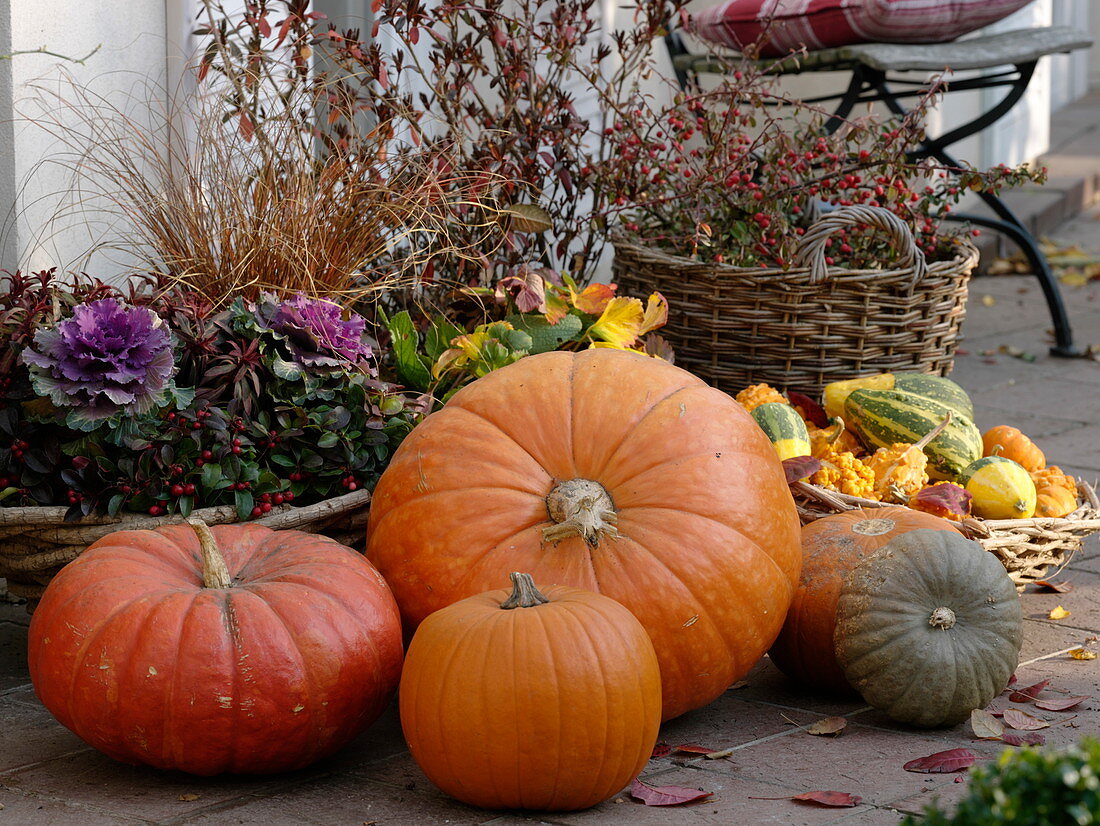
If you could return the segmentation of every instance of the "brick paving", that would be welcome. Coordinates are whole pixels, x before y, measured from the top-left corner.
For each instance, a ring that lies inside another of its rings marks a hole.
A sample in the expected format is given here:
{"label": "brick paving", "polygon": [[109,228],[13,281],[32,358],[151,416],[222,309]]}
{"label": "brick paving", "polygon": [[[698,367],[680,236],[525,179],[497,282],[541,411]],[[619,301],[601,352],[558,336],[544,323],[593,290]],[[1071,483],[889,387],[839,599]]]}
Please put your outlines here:
{"label": "brick paving", "polygon": [[[842,824],[848,826],[891,824],[935,798],[948,803],[966,792],[954,775],[913,774],[901,770],[905,761],[953,747],[969,747],[983,758],[994,758],[1003,748],[994,742],[972,740],[967,724],[943,731],[916,731],[899,727],[865,705],[816,697],[788,681],[765,658],[748,677],[745,686],[728,691],[712,705],[665,724],[660,739],[668,744],[695,743],[732,751],[727,759],[652,759],[643,776],[649,782],[702,788],[714,794],[707,802],[675,809],[644,808],[622,794],[586,812],[548,816],[484,812],[447,799],[418,770],[404,746],[394,707],[345,751],[305,771],[268,779],[200,779],[118,764],[92,750],[54,721],[35,699],[25,667],[27,614],[20,606],[0,606],[0,822],[8,826],[64,824],[482,824],[552,823],[591,826],[607,823],[656,824]],[[977,278],[973,283],[965,344],[954,375],[972,392],[980,428],[1013,422],[1038,439],[1049,460],[1093,481],[1100,475],[1100,362],[1056,360],[1046,354],[1049,324],[1036,282],[1030,277]],[[1100,728],[1100,660],[1075,661],[1064,653],[1100,632],[1100,541],[1092,539],[1059,576],[1075,586],[1067,595],[1024,592],[1025,640],[1018,675],[1023,686],[1047,677],[1058,691],[1094,697],[1070,713],[1042,715],[1059,723],[1043,731],[1049,744],[1060,747]],[[1100,284],[1065,290],[1079,343],[1100,345]],[[865,802],[855,809],[821,809],[776,798],[822,788],[859,794]],[[1100,250],[1100,208],[1060,226],[1054,237]],[[808,736],[804,726],[828,715],[844,715],[850,722],[838,739]],[[1004,344],[1036,356],[1033,363],[997,351]],[[1072,613],[1060,622],[1046,618],[1059,603]]]}

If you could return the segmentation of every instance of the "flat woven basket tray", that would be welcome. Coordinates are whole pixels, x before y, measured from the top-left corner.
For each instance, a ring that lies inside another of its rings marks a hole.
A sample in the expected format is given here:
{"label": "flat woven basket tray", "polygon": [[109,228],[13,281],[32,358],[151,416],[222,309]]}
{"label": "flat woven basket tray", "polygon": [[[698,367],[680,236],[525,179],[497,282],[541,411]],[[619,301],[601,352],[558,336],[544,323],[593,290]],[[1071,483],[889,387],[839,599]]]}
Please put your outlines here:
{"label": "flat woven basket tray", "polygon": [[[1030,582],[1047,578],[1067,563],[1089,535],[1100,532],[1100,502],[1094,488],[1081,480],[1076,480],[1081,496],[1079,508],[1062,518],[1043,517],[1024,519],[986,520],[970,517],[954,524],[968,537],[978,542],[1001,561],[1017,588],[1021,590]],[[790,486],[803,524],[831,514],[856,508],[875,508],[897,505],[838,493],[799,480]]]}
{"label": "flat woven basket tray", "polygon": [[[6,578],[9,594],[29,599],[32,609],[52,578],[64,565],[73,560],[93,542],[112,532],[126,530],[151,529],[184,521],[179,515],[153,517],[130,513],[117,516],[93,515],[78,521],[64,522],[66,507],[0,507],[0,577]],[[295,529],[324,534],[348,546],[360,546],[364,543],[371,492],[361,490],[302,507],[285,506],[274,509],[269,515],[248,522],[276,529]],[[239,521],[236,509],[229,505],[196,510],[190,515],[212,525],[235,523]]]}

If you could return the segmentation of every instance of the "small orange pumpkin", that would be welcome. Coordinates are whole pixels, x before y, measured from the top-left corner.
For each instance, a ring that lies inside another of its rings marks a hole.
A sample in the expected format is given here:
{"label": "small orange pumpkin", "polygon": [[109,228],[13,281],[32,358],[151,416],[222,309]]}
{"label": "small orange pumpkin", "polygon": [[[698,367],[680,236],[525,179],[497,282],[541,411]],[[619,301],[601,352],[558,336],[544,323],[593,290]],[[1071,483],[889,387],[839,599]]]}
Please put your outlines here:
{"label": "small orange pumpkin", "polygon": [[1029,437],[1016,428],[1005,425],[1000,425],[987,430],[983,435],[983,456],[995,455],[1012,460],[1030,472],[1036,471],[1045,467],[1046,461],[1044,454]]}
{"label": "small orange pumpkin", "polygon": [[628,610],[614,600],[583,590],[558,585],[540,593],[528,574],[512,573],[513,591],[492,591],[462,600],[429,616],[419,627],[410,644],[400,686],[400,720],[413,757],[429,779],[449,795],[472,805],[494,809],[576,810],[594,805],[618,792],[645,767],[657,738],[661,717],[661,680],[657,658],[646,631]]}
{"label": "small orange pumpkin", "polygon": [[800,584],[787,615],[782,631],[768,655],[785,674],[812,687],[836,693],[851,694],[853,690],[837,661],[834,646],[837,605],[846,578],[867,557],[901,534],[923,528],[956,532],[951,523],[938,517],[902,506],[849,510],[818,519],[802,528],[803,563]]}
{"label": "small orange pumpkin", "polygon": [[1077,498],[1064,487],[1054,486],[1048,486],[1037,490],[1035,516],[1059,518],[1068,515],[1078,507]]}

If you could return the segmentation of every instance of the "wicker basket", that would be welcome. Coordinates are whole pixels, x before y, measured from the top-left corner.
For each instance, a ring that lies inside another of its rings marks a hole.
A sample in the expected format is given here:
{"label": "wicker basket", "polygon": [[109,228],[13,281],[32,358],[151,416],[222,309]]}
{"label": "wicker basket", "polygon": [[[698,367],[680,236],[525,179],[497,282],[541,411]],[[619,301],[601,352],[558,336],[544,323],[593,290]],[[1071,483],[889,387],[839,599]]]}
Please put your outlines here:
{"label": "wicker basket", "polygon": [[[1078,479],[1082,497],[1078,509],[1062,518],[1043,518],[988,520],[968,518],[956,524],[965,534],[978,542],[1001,561],[1019,591],[1030,582],[1044,579],[1065,565],[1089,535],[1100,532],[1100,501],[1092,487]],[[872,508],[894,506],[888,503],[837,493],[800,480],[791,485],[803,524],[831,514],[856,508]]]}
{"label": "wicker basket", "polygon": [[[676,363],[725,391],[735,393],[749,384],[764,382],[777,387],[816,394],[829,382],[880,372],[909,371],[944,375],[950,372],[965,310],[969,277],[979,258],[975,247],[961,240],[955,259],[928,264],[904,222],[885,209],[852,205],[827,214],[805,233],[791,270],[741,268],[694,260],[616,239],[613,269],[622,291],[635,294],[658,290],[669,300],[670,317],[661,333],[676,350]],[[896,270],[830,270],[825,263],[826,242],[838,229],[865,223],[887,232],[900,253]]]}
{"label": "wicker basket", "polygon": [[[94,541],[114,531],[155,528],[181,522],[180,516],[151,517],[129,514],[112,517],[93,515],[76,522],[64,522],[67,507],[18,507],[0,509],[0,577],[6,578],[9,594],[30,600],[32,607],[42,594],[50,580],[64,565],[73,560]],[[259,519],[249,522],[277,529],[298,529],[323,534],[351,546],[364,544],[371,492],[362,490],[303,507],[284,506]],[[230,505],[196,510],[190,515],[212,525],[239,522],[236,510]]]}

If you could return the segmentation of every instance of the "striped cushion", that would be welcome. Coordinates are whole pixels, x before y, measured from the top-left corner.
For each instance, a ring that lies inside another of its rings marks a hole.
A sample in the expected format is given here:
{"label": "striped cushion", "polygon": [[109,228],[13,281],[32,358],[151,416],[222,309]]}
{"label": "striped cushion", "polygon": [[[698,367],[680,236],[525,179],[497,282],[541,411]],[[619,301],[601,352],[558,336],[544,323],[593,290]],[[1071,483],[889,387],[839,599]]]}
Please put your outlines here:
{"label": "striped cushion", "polygon": [[924,43],[945,42],[992,23],[1027,5],[1032,0],[727,0],[692,17],[691,30],[703,39],[738,49],[759,41],[761,56],[780,56],[803,47],[813,50],[865,42]]}

